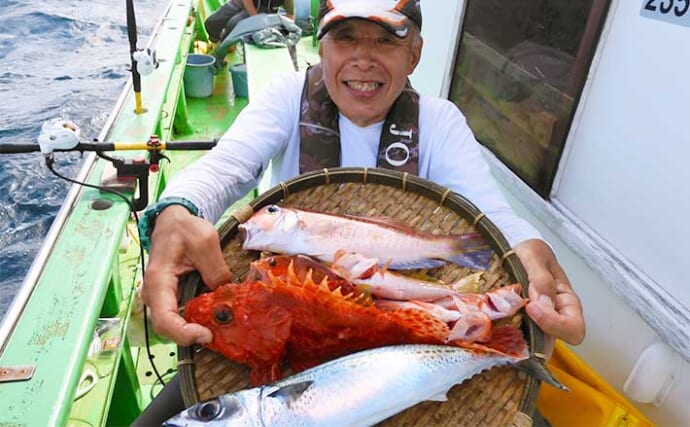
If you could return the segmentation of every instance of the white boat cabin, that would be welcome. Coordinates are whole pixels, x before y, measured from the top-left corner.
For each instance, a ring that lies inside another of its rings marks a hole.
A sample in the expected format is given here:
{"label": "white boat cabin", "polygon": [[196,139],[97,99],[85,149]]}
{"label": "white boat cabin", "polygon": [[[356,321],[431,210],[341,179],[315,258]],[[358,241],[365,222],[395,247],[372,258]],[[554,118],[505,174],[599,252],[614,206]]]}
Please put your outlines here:
{"label": "white boat cabin", "polygon": [[690,52],[690,0],[525,0],[518,2],[499,0],[422,1],[425,45],[421,64],[411,78],[417,90],[449,98],[461,107],[482,146],[494,172],[516,210],[536,225],[551,244],[584,303],[588,337],[574,351],[658,425],[690,425],[690,305],[690,286],[684,272],[689,261],[690,173],[690,130],[688,119]]}

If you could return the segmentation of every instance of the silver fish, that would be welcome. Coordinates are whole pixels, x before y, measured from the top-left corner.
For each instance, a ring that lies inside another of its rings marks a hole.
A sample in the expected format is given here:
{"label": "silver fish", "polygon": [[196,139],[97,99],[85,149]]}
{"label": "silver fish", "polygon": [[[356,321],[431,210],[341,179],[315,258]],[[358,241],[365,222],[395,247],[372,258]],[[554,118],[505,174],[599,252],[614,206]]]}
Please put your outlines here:
{"label": "silver fish", "polygon": [[286,254],[304,254],[326,262],[332,262],[337,251],[355,252],[369,258],[377,258],[382,266],[386,263],[390,269],[407,269],[439,267],[448,262],[471,268],[484,270],[488,268],[492,252],[479,233],[467,233],[456,235],[436,235],[417,231],[391,218],[376,218],[334,215],[271,205],[259,210],[246,222],[238,226],[243,236],[243,248],[249,250],[262,250]]}
{"label": "silver fish", "polygon": [[483,371],[497,366],[516,363],[527,356],[516,357],[500,354],[471,351],[452,346],[404,345],[377,348],[356,353],[331,361],[268,385],[235,392],[192,406],[166,422],[164,426],[273,426],[371,426],[425,400],[445,401],[448,389]]}
{"label": "silver fish", "polygon": [[[386,267],[378,267],[380,260],[365,257],[357,253],[346,253],[342,251],[338,251],[330,268],[337,275],[365,289],[380,298],[404,301],[411,300],[429,302],[448,297],[461,296],[460,292],[455,290],[456,284],[454,283],[448,285],[438,281],[434,282],[393,272]],[[465,281],[464,277],[457,282]]]}

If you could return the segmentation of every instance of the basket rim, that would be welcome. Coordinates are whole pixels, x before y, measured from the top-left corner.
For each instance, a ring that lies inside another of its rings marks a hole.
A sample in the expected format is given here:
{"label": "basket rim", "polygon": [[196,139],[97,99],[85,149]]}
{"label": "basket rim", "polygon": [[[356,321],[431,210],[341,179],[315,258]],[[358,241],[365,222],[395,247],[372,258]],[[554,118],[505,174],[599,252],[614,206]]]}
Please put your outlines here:
{"label": "basket rim", "polygon": [[[300,175],[276,185],[238,209],[234,211],[218,231],[222,248],[237,234],[239,225],[249,219],[252,214],[267,205],[278,204],[290,195],[320,186],[334,184],[354,183],[383,185],[418,194],[430,199],[471,221],[476,230],[485,237],[492,248],[500,258],[502,267],[519,283],[527,296],[528,282],[527,274],[516,253],[512,250],[503,234],[494,223],[471,202],[463,196],[445,187],[423,178],[403,172],[387,169],[359,167],[340,167],[322,169]],[[183,400],[187,407],[200,401],[197,390],[194,372],[195,367],[194,356],[196,346],[178,346],[178,371]],[[530,355],[544,360],[544,334],[530,317],[524,315],[521,327],[527,332]],[[534,413],[540,385],[540,381],[532,376],[527,376],[524,395],[518,407],[518,411],[528,416]],[[203,283],[197,271],[180,278],[181,302],[184,303],[196,295]]]}

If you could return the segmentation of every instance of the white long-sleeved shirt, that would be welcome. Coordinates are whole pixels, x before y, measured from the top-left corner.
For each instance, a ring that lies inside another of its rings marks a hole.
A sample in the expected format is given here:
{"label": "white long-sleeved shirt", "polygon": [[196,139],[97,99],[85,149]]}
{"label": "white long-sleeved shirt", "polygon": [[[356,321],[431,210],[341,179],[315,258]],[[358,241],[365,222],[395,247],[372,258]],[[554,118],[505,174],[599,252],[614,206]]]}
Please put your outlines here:
{"label": "white long-sleeved shirt", "polygon": [[[300,137],[299,125],[301,96],[304,83],[304,72],[276,77],[240,114],[232,126],[223,136],[216,147],[205,156],[176,175],[164,191],[163,197],[174,196],[183,197],[193,202],[200,210],[200,215],[215,223],[228,206],[255,188],[271,160],[271,186],[299,175]],[[500,229],[512,247],[527,239],[542,237],[526,220],[515,215],[497,186],[482,155],[478,144],[463,115],[453,103],[437,97],[421,95],[419,125],[419,176],[451,189],[469,200]],[[339,120],[341,151],[341,166],[376,167],[378,148],[383,122],[364,127],[357,126],[341,114]]]}

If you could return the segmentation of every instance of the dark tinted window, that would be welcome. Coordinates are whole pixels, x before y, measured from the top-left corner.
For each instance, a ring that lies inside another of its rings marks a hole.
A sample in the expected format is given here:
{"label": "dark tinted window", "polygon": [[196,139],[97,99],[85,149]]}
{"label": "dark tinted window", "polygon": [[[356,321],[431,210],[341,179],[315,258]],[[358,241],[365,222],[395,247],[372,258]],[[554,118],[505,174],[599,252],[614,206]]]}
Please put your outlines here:
{"label": "dark tinted window", "polygon": [[586,77],[610,0],[525,0],[517,1],[495,0],[467,0],[465,18],[451,86],[450,97],[464,112],[479,141],[493,152],[537,192],[546,197],[549,193],[575,108]]}

